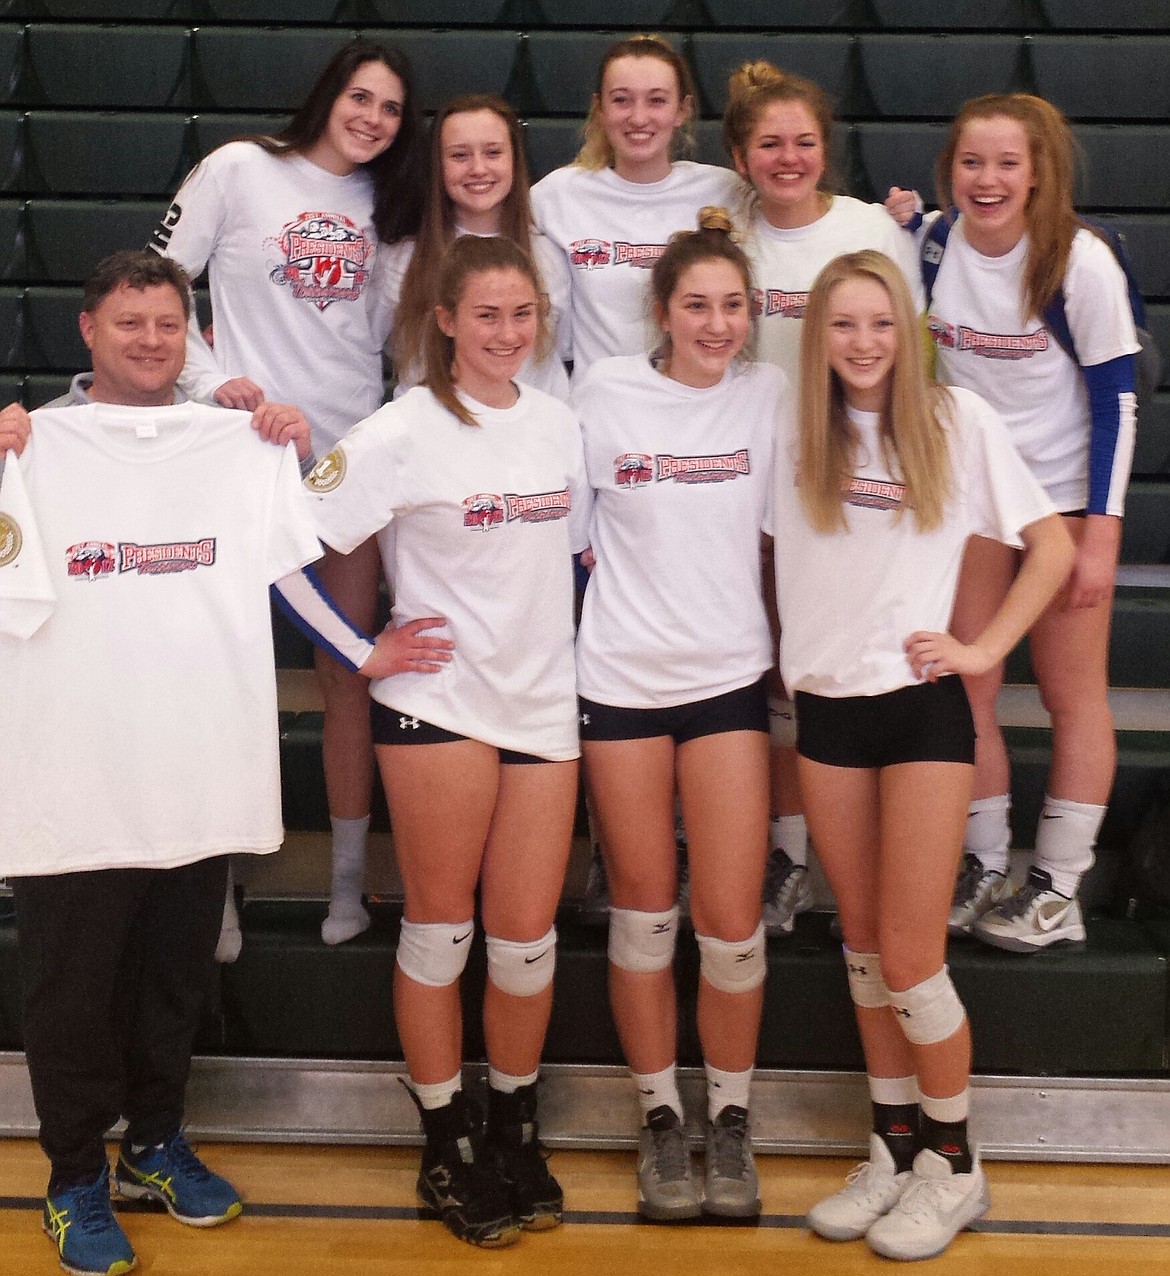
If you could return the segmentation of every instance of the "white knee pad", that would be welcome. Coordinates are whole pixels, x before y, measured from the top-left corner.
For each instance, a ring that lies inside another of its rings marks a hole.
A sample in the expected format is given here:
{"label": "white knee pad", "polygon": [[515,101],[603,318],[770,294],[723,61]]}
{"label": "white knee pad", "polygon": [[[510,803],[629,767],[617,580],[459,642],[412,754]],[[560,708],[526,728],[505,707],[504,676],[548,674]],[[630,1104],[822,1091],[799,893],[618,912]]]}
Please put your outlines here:
{"label": "white knee pad", "polygon": [[677,938],[679,911],[677,906],[664,912],[648,912],[610,907],[609,920],[608,958],[615,966],[632,972],[649,973],[668,968],[672,964]]}
{"label": "white knee pad", "polygon": [[533,996],[543,991],[552,983],[555,970],[557,933],[554,925],[541,939],[533,941],[512,941],[488,934],[485,938],[489,979],[501,991],[514,996]]}
{"label": "white knee pad", "polygon": [[728,993],[739,993],[756,990],[764,981],[767,973],[765,928],[762,921],[753,934],[743,941],[731,942],[696,932],[700,955],[700,974],[717,990]]}
{"label": "white knee pad", "polygon": [[880,1008],[890,1005],[890,994],[882,975],[879,955],[875,953],[859,953],[843,948],[850,994],[855,1005],[864,1008]]}
{"label": "white knee pad", "polygon": [[768,710],[770,743],[773,748],[788,747],[795,747],[797,740],[797,729],[795,705],[792,700],[769,695],[767,700]]}
{"label": "white knee pad", "polygon": [[454,983],[461,975],[466,964],[475,929],[472,918],[462,923],[417,923],[403,919],[396,957],[398,967],[412,980],[431,987],[443,987]]}
{"label": "white knee pad", "polygon": [[945,964],[939,971],[927,979],[903,991],[889,991],[889,1002],[908,1041],[921,1045],[937,1043],[946,1040],[959,1029],[965,1018],[965,1010],[955,990]]}

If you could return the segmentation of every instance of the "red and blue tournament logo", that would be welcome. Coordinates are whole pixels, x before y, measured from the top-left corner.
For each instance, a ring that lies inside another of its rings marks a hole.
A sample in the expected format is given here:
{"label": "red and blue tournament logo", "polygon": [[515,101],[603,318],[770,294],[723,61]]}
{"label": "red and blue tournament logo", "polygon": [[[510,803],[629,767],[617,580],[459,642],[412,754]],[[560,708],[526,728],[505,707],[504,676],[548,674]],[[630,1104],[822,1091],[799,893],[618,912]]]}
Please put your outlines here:
{"label": "red and blue tournament logo", "polygon": [[464,527],[484,531],[488,531],[504,522],[504,503],[499,495],[491,493],[479,493],[467,498],[462,502]]}
{"label": "red and blue tournament logo", "polygon": [[66,550],[66,568],[68,577],[78,579],[94,580],[114,574],[116,566],[116,553],[114,544],[100,541],[86,541],[69,546]]}
{"label": "red and blue tournament logo", "polygon": [[652,457],[648,454],[624,453],[614,459],[614,480],[617,488],[631,490],[651,482],[653,478]]}
{"label": "red and blue tournament logo", "polygon": [[569,246],[569,259],[572,266],[589,270],[603,267],[609,265],[611,260],[611,243],[595,238],[572,241]]}
{"label": "red and blue tournament logo", "polygon": [[276,284],[289,286],[297,299],[307,300],[323,311],[335,301],[357,301],[369,277],[368,265],[373,253],[373,246],[351,220],[338,213],[304,212],[284,227],[276,242],[284,259],[272,270],[271,277]]}

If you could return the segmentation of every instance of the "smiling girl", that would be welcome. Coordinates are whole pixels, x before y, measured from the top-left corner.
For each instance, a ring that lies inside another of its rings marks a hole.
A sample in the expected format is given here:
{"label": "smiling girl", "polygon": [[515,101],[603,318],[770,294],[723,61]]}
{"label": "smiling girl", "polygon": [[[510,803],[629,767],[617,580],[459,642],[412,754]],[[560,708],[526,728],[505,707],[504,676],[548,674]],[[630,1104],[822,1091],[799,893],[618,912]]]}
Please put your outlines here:
{"label": "smiling girl", "polygon": [[611,45],[603,57],[585,128],[585,142],[574,163],[549,174],[532,189],[533,206],[538,226],[562,252],[571,273],[572,356],[577,376],[598,358],[644,352],[647,348],[646,310],[649,270],[673,232],[693,226],[699,209],[705,205],[732,206],[741,196],[741,184],[730,170],[673,158],[694,114],[695,92],[687,63],[664,38],[639,34]]}
{"label": "smiling girl", "polygon": [[[639,1211],[660,1221],[712,1214],[753,1217],[760,1209],[748,1129],[749,1094],[766,973],[761,896],[767,836],[767,719],[763,678],[774,655],[761,582],[761,536],[766,529],[775,418],[785,381],[775,369],[742,358],[752,330],[748,262],[730,239],[726,210],[703,209],[700,231],[673,236],[649,279],[662,342],[655,354],[602,359],[574,389],[573,403],[581,418],[589,477],[597,495],[589,539],[596,563],[586,591],[577,649],[581,733],[587,789],[606,858],[610,884],[609,976],[612,1008],[643,1111],[638,1172]],[[698,1025],[708,1079],[707,1172],[702,1188],[692,1175],[675,1072],[677,1012],[672,967],[679,917],[674,822],[676,784],[688,835],[692,915],[700,952]]]}
{"label": "smiling girl", "polygon": [[[150,245],[180,262],[193,279],[208,269],[214,326],[214,350],[208,348],[192,320],[181,387],[196,399],[251,411],[266,398],[296,404],[310,421],[315,453],[323,457],[351,425],[374,411],[383,399],[382,351],[391,315],[376,279],[385,246],[416,230],[422,205],[425,155],[408,62],[398,50],[356,40],[332,58],[285,131],[231,142],[210,153],[187,177]],[[327,943],[341,943],[367,928],[370,920],[361,899],[373,772],[365,682],[318,650],[315,656],[325,704],[324,767],[333,838],[331,905],[321,933]],[[344,557],[329,551],[320,573],[344,610],[368,631],[374,624],[378,566],[373,542]],[[231,959],[239,949],[240,936],[230,895],[220,958]]]}
{"label": "smiling girl", "polygon": [[[995,709],[1003,665],[967,680],[978,733],[977,778],[950,927],[1011,951],[1032,952],[1055,944],[1084,942],[1085,931],[1076,895],[1104,815],[1116,765],[1116,744],[1108,698],[1108,654],[1113,588],[1135,429],[1134,356],[1138,348],[1125,278],[1109,247],[1078,221],[1072,203],[1075,146],[1067,123],[1057,109],[1034,95],[1010,94],[975,98],[959,112],[937,165],[940,207],[955,210],[927,317],[944,380],[976,390],[999,410],[1022,457],[1050,496],[1078,546],[1070,583],[1029,634],[1032,664],[1052,726],[1052,761],[1035,841],[1034,863],[1024,886],[1012,896],[1008,886],[1010,767]],[[968,552],[954,618],[954,633],[969,638],[998,607],[1019,566],[1012,548],[976,539]],[[1054,335],[1045,311],[1060,290],[1075,358]]]}
{"label": "smiling girl", "polygon": [[[871,247],[897,259],[916,297],[921,292],[917,266],[909,239],[884,209],[838,193],[832,169],[834,119],[829,98],[818,85],[759,60],[742,66],[730,75],[723,127],[725,146],[737,170],[750,184],[752,194],[745,215],[744,248],[752,265],[759,330],[759,359],[779,365],[794,387],[798,381],[800,333],[809,289],[822,267],[839,254]],[[792,934],[796,915],[812,906],[812,894],[808,871],[808,840],[795,778],[795,721],[791,701],[778,693],[769,698],[772,733],[772,811],[764,917],[769,936]]]}
{"label": "smiling girl", "polygon": [[[849,983],[866,1060],[873,1119],[869,1159],[839,1191],[810,1210],[809,1226],[830,1240],[860,1239],[888,1258],[919,1259],[936,1254],[988,1208],[987,1183],[967,1136],[970,1036],[966,1016],[945,967],[946,921],[973,774],[975,729],[960,674],[981,674],[994,665],[1038,617],[1067,574],[1073,547],[1050,502],[1017,455],[997,414],[971,391],[936,386],[926,376],[916,310],[900,270],[880,252],[864,251],[837,258],[820,273],[809,295],[802,336],[799,412],[785,412],[777,444],[774,526],[782,676],[797,698],[798,766],[809,826],[839,908]],[[985,625],[965,643],[946,633],[966,541],[974,533],[1023,548],[1021,571]]]}
{"label": "smiling girl", "polygon": [[447,102],[432,121],[430,187],[418,238],[401,242],[389,252],[385,284],[394,312],[392,350],[400,394],[416,382],[421,372],[424,336],[434,302],[443,254],[459,235],[508,236],[532,257],[540,275],[542,300],[546,305],[547,346],[536,348],[521,367],[519,379],[560,398],[568,397],[568,379],[561,356],[569,356],[569,276],[564,257],[532,224],[528,178],[518,119],[511,107],[495,95],[466,95]]}
{"label": "smiling girl", "polygon": [[[577,424],[563,403],[513,380],[538,339],[541,323],[537,275],[529,259],[508,239],[464,236],[453,244],[444,263],[425,345],[425,382],[355,427],[311,475],[322,538],[342,553],[376,535],[395,583],[394,625],[441,617],[455,653],[438,671],[406,672],[371,684],[376,752],[392,820],[406,900],[393,981],[396,1022],[426,1139],[417,1190],[456,1236],[478,1245],[499,1247],[517,1240],[518,1228],[543,1229],[561,1220],[561,1192],[540,1154],[535,1116],[537,1071],[551,1006],[556,943],[553,921],[567,862],[576,799],[578,750],[574,690],[572,553],[584,548],[590,501]],[[477,890],[486,937],[488,976],[482,1015],[490,1071],[486,1133],[461,1088],[462,1032],[460,980],[474,930]]]}

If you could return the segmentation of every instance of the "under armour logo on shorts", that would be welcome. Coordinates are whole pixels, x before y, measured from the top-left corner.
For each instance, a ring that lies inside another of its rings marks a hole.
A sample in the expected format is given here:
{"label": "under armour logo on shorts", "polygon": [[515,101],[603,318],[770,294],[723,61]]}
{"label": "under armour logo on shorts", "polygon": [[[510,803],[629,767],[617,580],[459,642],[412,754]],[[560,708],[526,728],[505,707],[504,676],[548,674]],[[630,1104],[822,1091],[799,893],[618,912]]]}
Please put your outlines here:
{"label": "under armour logo on shorts", "polygon": [[399,729],[404,731],[408,728],[417,730],[420,725],[419,719],[416,717],[399,716]]}

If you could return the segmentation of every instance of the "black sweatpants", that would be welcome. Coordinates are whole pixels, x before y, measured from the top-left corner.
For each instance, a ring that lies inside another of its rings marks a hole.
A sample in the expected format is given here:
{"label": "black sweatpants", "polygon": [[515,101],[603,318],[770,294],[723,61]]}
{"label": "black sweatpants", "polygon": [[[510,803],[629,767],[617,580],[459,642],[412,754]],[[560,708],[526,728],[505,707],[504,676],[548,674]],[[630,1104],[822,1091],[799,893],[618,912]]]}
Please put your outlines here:
{"label": "black sweatpants", "polygon": [[24,988],[24,1040],[42,1146],[52,1165],[51,1191],[94,1178],[106,1163],[104,1135],[124,1115],[131,1141],[154,1145],[171,1137],[181,1127],[193,1042],[211,978],[227,883],[228,857],[218,857],[171,869],[114,869],[10,879],[15,899],[18,940]]}

